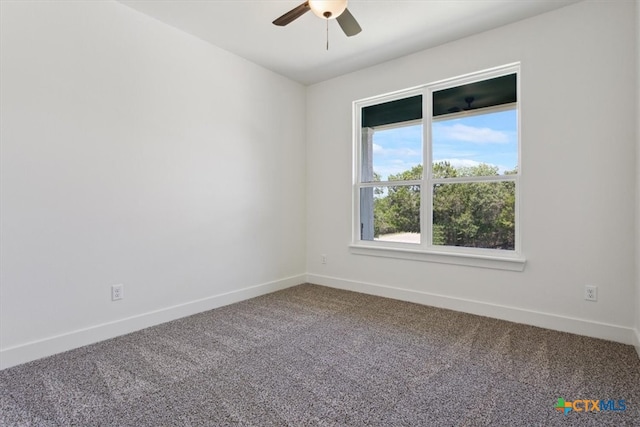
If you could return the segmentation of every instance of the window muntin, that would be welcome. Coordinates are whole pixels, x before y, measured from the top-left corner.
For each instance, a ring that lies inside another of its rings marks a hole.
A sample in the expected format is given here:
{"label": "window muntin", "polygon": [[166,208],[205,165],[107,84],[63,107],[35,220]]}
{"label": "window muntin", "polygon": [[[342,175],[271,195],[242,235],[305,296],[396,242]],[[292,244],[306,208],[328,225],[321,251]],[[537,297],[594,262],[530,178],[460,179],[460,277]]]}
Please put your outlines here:
{"label": "window muntin", "polygon": [[[354,242],[365,241],[383,247],[404,247],[427,251],[477,252],[511,255],[519,253],[518,193],[519,167],[519,118],[517,86],[519,67],[514,65],[415,89],[397,97],[387,96],[355,103],[360,129],[357,133],[359,141],[358,162],[361,171],[355,187],[359,201],[356,207]],[[459,107],[446,107],[456,95],[465,97]],[[395,151],[385,148],[386,140],[398,136]],[[417,120],[416,99],[420,99],[424,105]],[[400,120],[411,117],[409,121],[391,122],[375,118],[385,117]],[[397,106],[404,106],[404,111],[385,111]],[[423,162],[418,163],[418,150]],[[422,130],[422,135],[417,135],[416,129]],[[393,170],[389,158],[397,167]],[[393,151],[395,158],[387,156]]]}

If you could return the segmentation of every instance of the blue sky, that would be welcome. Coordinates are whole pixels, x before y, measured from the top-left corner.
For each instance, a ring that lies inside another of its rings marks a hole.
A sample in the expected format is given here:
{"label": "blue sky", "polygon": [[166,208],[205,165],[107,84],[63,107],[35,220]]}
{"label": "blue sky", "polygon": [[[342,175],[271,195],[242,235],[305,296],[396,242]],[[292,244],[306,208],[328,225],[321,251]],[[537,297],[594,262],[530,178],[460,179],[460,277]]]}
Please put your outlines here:
{"label": "blue sky", "polygon": [[[432,135],[433,139],[433,161],[448,161],[454,166],[471,166],[483,163],[498,166],[500,173],[515,168],[517,164],[517,112],[513,110],[505,111],[438,121],[433,123]],[[387,180],[388,175],[402,172],[422,163],[422,124],[412,126],[376,131],[373,137],[373,161],[374,171],[380,174],[383,181]]]}

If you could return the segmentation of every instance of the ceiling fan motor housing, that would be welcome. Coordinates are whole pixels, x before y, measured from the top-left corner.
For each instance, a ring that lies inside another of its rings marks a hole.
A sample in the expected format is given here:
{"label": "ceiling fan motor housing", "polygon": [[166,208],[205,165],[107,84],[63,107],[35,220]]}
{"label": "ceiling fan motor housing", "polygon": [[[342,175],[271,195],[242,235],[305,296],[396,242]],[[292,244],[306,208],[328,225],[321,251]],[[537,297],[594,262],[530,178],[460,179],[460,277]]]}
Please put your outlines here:
{"label": "ceiling fan motor housing", "polygon": [[309,7],[315,15],[321,18],[326,19],[334,19],[343,13],[347,6],[347,0],[308,0]]}

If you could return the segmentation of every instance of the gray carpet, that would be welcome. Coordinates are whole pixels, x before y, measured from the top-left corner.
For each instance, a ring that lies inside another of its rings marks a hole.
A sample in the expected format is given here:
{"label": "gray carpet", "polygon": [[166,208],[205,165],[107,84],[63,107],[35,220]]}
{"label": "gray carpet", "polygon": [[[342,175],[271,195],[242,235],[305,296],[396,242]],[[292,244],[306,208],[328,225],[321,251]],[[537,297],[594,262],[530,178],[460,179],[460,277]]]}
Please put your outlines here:
{"label": "gray carpet", "polygon": [[[312,285],[303,285],[179,320],[16,367],[0,371],[0,425],[35,426],[467,426],[640,425],[640,362],[633,348],[629,346],[472,315]],[[625,400],[626,411],[560,412],[553,408],[560,396],[568,401],[583,399]]]}

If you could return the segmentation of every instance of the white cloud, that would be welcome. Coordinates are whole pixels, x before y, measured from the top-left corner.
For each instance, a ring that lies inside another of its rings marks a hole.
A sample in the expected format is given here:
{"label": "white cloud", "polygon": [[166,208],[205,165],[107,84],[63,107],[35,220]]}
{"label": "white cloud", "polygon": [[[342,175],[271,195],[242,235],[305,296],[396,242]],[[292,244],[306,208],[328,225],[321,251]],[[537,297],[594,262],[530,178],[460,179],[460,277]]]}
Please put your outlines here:
{"label": "white cloud", "polygon": [[482,164],[486,164],[490,166],[494,166],[498,167],[498,174],[504,174],[506,170],[511,170],[514,168],[509,168],[505,166],[492,164],[491,163],[481,162],[469,159],[450,158],[448,159],[434,159],[434,163],[443,162],[448,162],[452,166],[456,168],[465,167],[473,167],[478,166]]}
{"label": "white cloud", "polygon": [[392,148],[386,148],[381,146],[377,144],[373,144],[373,152],[377,158],[384,156],[394,158],[402,158],[414,156],[422,157],[422,152],[408,147]]}
{"label": "white cloud", "polygon": [[490,128],[482,127],[484,128],[470,126],[458,123],[459,124],[437,126],[433,131],[437,131],[440,137],[447,139],[482,144],[489,144],[496,143],[501,144],[509,142],[509,137],[507,133],[502,131],[498,131]]}
{"label": "white cloud", "polygon": [[451,159],[434,160],[434,163],[441,162],[448,162],[452,166],[456,168],[463,167],[473,167],[478,166],[483,163],[480,162],[468,159],[451,158]]}
{"label": "white cloud", "polygon": [[419,164],[419,162],[405,162],[401,160],[394,160],[384,164],[380,164],[374,167],[375,172],[381,176],[381,181],[386,181],[389,175],[395,175],[409,170]]}

